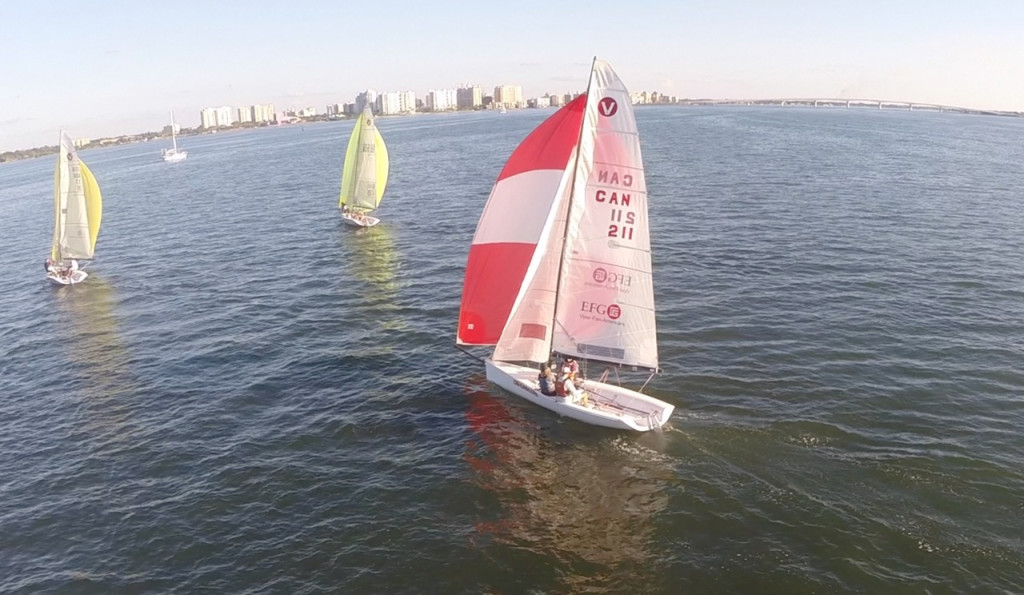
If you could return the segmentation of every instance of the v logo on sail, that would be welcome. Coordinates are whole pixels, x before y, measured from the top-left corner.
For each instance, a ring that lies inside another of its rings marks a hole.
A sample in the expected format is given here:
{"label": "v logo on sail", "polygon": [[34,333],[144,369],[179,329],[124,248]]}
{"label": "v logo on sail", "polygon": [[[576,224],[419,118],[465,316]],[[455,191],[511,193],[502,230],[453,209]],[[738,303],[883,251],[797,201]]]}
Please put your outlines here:
{"label": "v logo on sail", "polygon": [[598,103],[598,109],[601,114],[606,117],[612,117],[617,111],[618,107],[616,101],[610,97],[603,97]]}

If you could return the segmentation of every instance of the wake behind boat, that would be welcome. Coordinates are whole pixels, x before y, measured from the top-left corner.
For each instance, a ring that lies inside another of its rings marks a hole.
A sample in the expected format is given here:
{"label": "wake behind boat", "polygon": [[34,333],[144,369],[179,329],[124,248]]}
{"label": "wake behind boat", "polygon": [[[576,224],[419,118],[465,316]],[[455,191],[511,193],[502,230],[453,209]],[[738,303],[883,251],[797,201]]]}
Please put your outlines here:
{"label": "wake behind boat", "polygon": [[371,109],[367,105],[355,124],[347,147],[343,171],[339,205],[342,210],[342,219],[346,224],[359,227],[370,227],[376,225],[381,220],[368,214],[379,207],[386,187],[389,171],[389,158],[383,139],[375,125]]}
{"label": "wake behind boat", "polygon": [[[492,190],[476,230],[467,263],[457,336],[458,345],[495,345],[492,357],[484,362],[488,380],[509,391],[561,415],[599,426],[640,431],[661,428],[669,419],[675,406],[608,381],[622,367],[649,371],[648,382],[658,368],[658,357],[646,185],[636,125],[627,89],[607,63],[595,58],[586,92],[544,121],[512,153]],[[562,395],[541,393],[537,364],[545,365],[554,354],[608,367],[598,380],[584,380],[580,391],[570,385]]]}
{"label": "wake behind boat", "polygon": [[89,274],[79,268],[78,260],[91,260],[94,255],[102,214],[102,200],[99,187],[93,175],[84,162],[80,160],[69,136],[61,130],[59,144],[59,150],[54,180],[55,218],[54,234],[50,257],[45,264],[48,280],[59,285],[68,285],[83,282]]}

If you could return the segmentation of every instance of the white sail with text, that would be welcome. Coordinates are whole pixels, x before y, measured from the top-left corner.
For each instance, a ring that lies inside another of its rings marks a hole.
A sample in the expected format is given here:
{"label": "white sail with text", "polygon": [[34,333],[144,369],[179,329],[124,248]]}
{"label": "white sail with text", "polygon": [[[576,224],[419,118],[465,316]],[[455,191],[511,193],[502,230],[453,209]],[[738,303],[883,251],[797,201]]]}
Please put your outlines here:
{"label": "white sail with text", "polygon": [[657,369],[658,359],[646,187],[638,134],[628,91],[606,62],[597,60],[592,71],[591,93],[586,107],[575,176],[559,295],[553,349],[560,353],[625,365]]}

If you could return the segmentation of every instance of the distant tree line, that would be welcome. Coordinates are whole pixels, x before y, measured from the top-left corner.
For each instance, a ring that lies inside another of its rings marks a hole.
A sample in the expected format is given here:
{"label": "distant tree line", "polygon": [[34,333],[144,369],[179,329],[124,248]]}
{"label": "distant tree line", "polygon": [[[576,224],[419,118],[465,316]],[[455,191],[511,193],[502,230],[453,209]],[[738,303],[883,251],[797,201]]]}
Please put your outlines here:
{"label": "distant tree line", "polygon": [[58,153],[58,145],[50,145],[36,148],[13,151],[9,151],[0,153],[0,163],[38,157]]}

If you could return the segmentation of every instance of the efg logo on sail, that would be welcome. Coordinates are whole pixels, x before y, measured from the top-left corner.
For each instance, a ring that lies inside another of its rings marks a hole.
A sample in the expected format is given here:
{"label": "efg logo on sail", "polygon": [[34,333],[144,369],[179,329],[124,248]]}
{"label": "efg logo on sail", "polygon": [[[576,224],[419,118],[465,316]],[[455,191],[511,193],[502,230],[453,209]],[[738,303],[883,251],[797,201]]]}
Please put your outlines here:
{"label": "efg logo on sail", "polygon": [[[605,318],[613,321],[619,319],[622,314],[622,310],[620,306],[616,304],[603,304],[598,302],[586,301],[581,301],[581,311],[586,319],[592,319]],[[595,314],[598,316],[593,316]]]}
{"label": "efg logo on sail", "polygon": [[592,272],[591,279],[584,284],[591,287],[600,287],[614,289],[624,293],[628,293],[632,285],[633,281],[632,275],[610,271],[603,267],[595,267]]}

